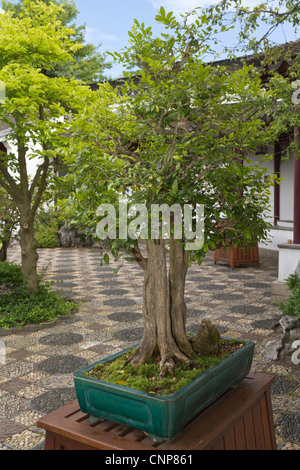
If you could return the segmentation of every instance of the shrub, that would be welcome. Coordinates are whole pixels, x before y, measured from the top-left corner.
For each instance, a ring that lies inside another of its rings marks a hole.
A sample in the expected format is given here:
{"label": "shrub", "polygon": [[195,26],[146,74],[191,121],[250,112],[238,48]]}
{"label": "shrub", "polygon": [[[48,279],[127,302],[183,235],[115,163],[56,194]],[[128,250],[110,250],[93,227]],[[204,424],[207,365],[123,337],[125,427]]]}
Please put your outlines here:
{"label": "shrub", "polygon": [[58,225],[57,223],[53,218],[48,225],[42,225],[44,224],[39,225],[35,232],[35,238],[38,244],[39,249],[40,248],[53,248],[58,246]]}
{"label": "shrub", "polygon": [[23,281],[22,276],[22,271],[21,266],[18,265],[14,263],[6,261],[2,262],[0,262],[0,285],[6,285],[10,287],[18,286],[22,285]]}
{"label": "shrub", "polygon": [[38,324],[52,320],[58,317],[66,316],[74,311],[77,306],[74,302],[67,300],[58,295],[55,291],[51,290],[50,284],[40,285],[40,289],[32,294],[27,293],[23,286],[14,289],[13,292],[6,294],[0,296],[0,327],[5,329],[32,324]]}
{"label": "shrub", "polygon": [[279,304],[280,309],[284,315],[288,315],[296,318],[300,318],[300,278],[298,274],[294,273],[288,277],[286,282],[288,287],[292,294],[288,297],[287,302]]}

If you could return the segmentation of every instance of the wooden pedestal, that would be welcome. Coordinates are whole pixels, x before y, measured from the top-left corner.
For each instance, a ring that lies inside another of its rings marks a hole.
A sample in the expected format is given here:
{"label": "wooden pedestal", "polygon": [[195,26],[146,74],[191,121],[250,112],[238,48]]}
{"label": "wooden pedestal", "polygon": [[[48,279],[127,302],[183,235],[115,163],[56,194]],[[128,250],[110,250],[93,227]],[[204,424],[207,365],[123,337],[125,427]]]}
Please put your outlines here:
{"label": "wooden pedestal", "polygon": [[77,400],[63,407],[40,419],[36,425],[46,430],[45,450],[130,450],[134,451],[145,450],[169,451],[184,450],[276,450],[276,444],[270,394],[270,385],[276,380],[274,376],[258,373],[251,373],[246,377],[241,385],[230,390],[187,425],[183,432],[178,436],[169,441],[160,444],[147,437],[142,431],[107,420],[95,419],[80,411]]}

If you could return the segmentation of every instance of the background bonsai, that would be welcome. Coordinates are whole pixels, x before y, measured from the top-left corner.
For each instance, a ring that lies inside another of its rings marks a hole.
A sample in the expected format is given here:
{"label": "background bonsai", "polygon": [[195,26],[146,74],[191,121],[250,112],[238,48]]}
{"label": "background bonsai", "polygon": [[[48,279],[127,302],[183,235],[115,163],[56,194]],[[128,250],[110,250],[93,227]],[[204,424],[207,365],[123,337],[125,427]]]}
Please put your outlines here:
{"label": "background bonsai", "polygon": [[[90,213],[90,201],[94,207],[104,202],[114,203],[118,214],[118,195],[126,196],[128,204],[143,203],[149,214],[152,204],[205,205],[205,240],[201,249],[195,245],[195,250],[186,250],[186,238],[175,239],[176,219],[172,220],[169,238],[147,239],[145,253],[135,237],[128,239],[127,234],[117,233],[116,240],[111,240],[111,252],[115,260],[135,261],[144,270],[144,334],[140,344],[130,361],[135,368],[159,351],[161,376],[173,371],[177,362],[188,362],[193,352],[192,342],[187,338],[185,327],[187,310],[184,298],[185,281],[189,265],[194,261],[201,263],[207,251],[226,244],[229,238],[234,245],[252,243],[254,234],[258,240],[266,239],[268,226],[263,216],[268,206],[268,190],[273,181],[271,177],[264,178],[266,171],[244,157],[258,146],[271,140],[271,127],[267,127],[261,117],[264,108],[273,97],[263,88],[259,77],[252,68],[243,64],[237,69],[228,69],[216,64],[208,65],[208,57],[212,57],[211,39],[226,28],[222,20],[222,13],[200,13],[194,23],[187,14],[181,23],[162,8],[155,19],[166,26],[166,32],[159,38],[153,38],[151,29],[136,21],[129,35],[130,46],[123,53],[114,55],[128,70],[123,86],[115,90],[108,84],[100,86],[87,103],[83,113],[74,120],[74,149],[66,157],[76,184],[73,207],[80,205],[80,213]],[[110,258],[107,252],[102,259],[109,264]],[[220,231],[218,224],[221,219],[226,221]],[[87,194],[89,205],[84,205]]]}

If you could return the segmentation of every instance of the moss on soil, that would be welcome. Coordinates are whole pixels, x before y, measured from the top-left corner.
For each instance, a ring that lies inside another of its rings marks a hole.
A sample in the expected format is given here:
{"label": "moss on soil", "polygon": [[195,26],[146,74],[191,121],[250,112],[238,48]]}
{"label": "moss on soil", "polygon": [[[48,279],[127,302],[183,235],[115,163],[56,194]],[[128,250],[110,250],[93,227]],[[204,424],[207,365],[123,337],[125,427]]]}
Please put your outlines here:
{"label": "moss on soil", "polygon": [[245,342],[242,341],[222,339],[222,347],[218,355],[202,356],[195,353],[193,356],[190,364],[179,363],[173,376],[170,375],[164,378],[159,380],[160,368],[158,356],[152,358],[146,363],[136,370],[128,362],[125,366],[126,361],[132,356],[134,349],[129,350],[123,355],[113,361],[105,363],[98,364],[90,370],[84,373],[84,376],[106,382],[113,383],[157,395],[170,395],[185,386],[189,384],[202,374],[212,367],[216,366],[224,359],[237,350],[244,346]]}

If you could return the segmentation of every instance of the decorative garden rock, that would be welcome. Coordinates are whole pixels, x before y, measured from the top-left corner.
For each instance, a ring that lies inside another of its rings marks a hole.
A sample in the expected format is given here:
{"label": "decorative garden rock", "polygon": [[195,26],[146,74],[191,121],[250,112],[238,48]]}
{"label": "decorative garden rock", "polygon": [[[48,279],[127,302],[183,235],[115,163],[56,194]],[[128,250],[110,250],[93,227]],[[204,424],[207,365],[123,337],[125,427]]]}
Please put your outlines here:
{"label": "decorative garden rock", "polygon": [[276,361],[278,358],[279,352],[280,352],[282,348],[282,344],[281,341],[277,341],[273,340],[268,342],[263,352],[263,356],[265,360],[272,361]]}
{"label": "decorative garden rock", "polygon": [[73,229],[70,229],[66,226],[62,226],[58,232],[59,242],[60,246],[66,248],[75,247],[79,247],[91,246],[92,244],[91,240],[87,239],[82,239],[79,235],[78,231]]}
{"label": "decorative garden rock", "polygon": [[190,339],[194,350],[199,354],[204,355],[209,355],[218,353],[220,349],[221,345],[221,338],[219,332],[215,326],[211,322],[211,321],[205,318],[202,321],[198,329],[197,334]]}
{"label": "decorative garden rock", "polygon": [[294,351],[293,345],[295,341],[300,340],[300,319],[295,318],[290,316],[283,316],[278,323],[282,330],[282,334],[279,341],[269,341],[266,346],[263,352],[263,357],[267,360],[280,360],[290,362]]}
{"label": "decorative garden rock", "polygon": [[284,360],[290,361],[292,355],[294,351],[293,343],[298,340],[300,340],[300,319],[296,319],[292,317],[286,316],[279,320],[283,330],[282,341],[282,348],[279,353],[279,359]]}
{"label": "decorative garden rock", "polygon": [[71,247],[71,240],[68,228],[66,226],[62,226],[58,232],[58,233],[60,245],[65,248],[67,248]]}

